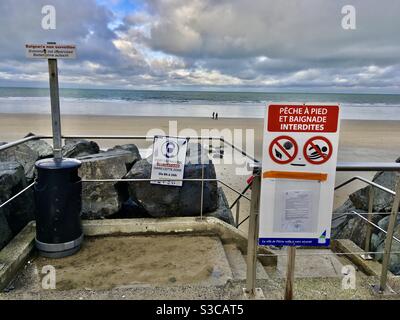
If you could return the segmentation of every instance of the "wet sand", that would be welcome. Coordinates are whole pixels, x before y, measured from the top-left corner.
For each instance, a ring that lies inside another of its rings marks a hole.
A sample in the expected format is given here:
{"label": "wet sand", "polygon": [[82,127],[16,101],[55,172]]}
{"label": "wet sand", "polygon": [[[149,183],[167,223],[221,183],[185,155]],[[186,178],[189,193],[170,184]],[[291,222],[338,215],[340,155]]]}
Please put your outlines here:
{"label": "wet sand", "polygon": [[[62,130],[64,135],[143,135],[150,134],[152,129],[163,130],[166,134],[177,135],[207,135],[207,129],[225,130],[228,134],[227,140],[231,140],[228,133],[233,133],[233,130],[242,130],[241,134],[243,142],[243,148],[246,149],[245,139],[245,129],[254,129],[254,151],[250,150],[257,159],[261,159],[263,130],[263,121],[259,119],[223,119],[215,120],[204,118],[184,118],[150,117],[86,116],[62,116]],[[342,120],[341,127],[338,161],[350,161],[367,162],[371,161],[386,162],[391,162],[400,156],[400,123],[396,121]],[[51,135],[51,121],[49,115],[15,114],[0,114],[0,141],[10,141],[21,138],[29,132]],[[243,163],[239,166],[223,163],[217,166],[217,173],[219,178],[228,183],[238,190],[242,190],[245,186],[248,175],[242,175],[235,173],[235,168],[245,167]],[[150,146],[150,141],[120,140],[96,140],[103,149],[117,144],[128,143],[136,143],[141,149]],[[354,189],[364,186],[360,183],[354,183],[335,193],[335,207],[339,206]],[[336,185],[355,174],[350,173],[337,173]],[[241,201],[241,216],[245,217],[248,213],[248,201]],[[230,203],[237,197],[233,192],[226,190],[227,196]],[[170,125],[175,128],[175,122],[169,123],[176,120],[176,132],[170,131]],[[362,173],[366,177],[371,178],[374,173]],[[246,231],[246,224],[243,224],[243,230]],[[237,140],[233,139],[235,144],[240,144]],[[217,133],[210,133],[215,136],[221,135]]]}

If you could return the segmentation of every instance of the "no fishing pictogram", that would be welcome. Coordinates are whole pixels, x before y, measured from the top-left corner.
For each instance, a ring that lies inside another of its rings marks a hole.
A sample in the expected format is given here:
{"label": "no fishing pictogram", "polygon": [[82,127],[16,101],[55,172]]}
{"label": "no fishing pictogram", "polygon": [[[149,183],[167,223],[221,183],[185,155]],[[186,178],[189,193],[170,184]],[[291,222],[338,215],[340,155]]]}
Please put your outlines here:
{"label": "no fishing pictogram", "polygon": [[293,161],[296,157],[298,153],[298,146],[296,142],[292,137],[288,136],[279,136],[273,140],[270,144],[269,149],[269,155],[273,161],[279,164],[287,164]]}

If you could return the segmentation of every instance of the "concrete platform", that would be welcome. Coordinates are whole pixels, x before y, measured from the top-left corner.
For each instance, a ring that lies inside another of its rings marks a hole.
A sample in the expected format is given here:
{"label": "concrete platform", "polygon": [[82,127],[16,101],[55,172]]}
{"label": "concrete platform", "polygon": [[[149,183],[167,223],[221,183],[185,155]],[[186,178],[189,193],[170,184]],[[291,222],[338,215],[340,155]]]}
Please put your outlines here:
{"label": "concrete platform", "polygon": [[[32,222],[8,245],[0,253],[0,285],[5,291],[0,292],[0,299],[181,299],[245,299],[243,292],[246,282],[246,258],[247,240],[245,235],[233,227],[215,218],[206,218],[202,220],[194,218],[170,218],[166,219],[137,219],[84,221],[85,241],[81,251],[76,255],[61,259],[47,259],[38,257],[33,247],[35,227]],[[376,274],[364,273],[367,268],[356,265],[359,261],[335,256],[330,250],[298,249],[295,272],[294,294],[296,299],[398,299],[399,295],[383,296],[372,294],[371,285],[378,282]],[[269,250],[261,247],[262,252],[270,256],[257,263],[257,275],[256,286],[261,288],[266,299],[282,299],[285,285],[286,258],[284,250]],[[342,289],[341,266],[352,263],[358,269],[356,289],[347,290]],[[57,280],[55,290],[42,287],[46,274],[42,272],[42,268],[49,265],[55,266]],[[342,242],[340,247],[342,252],[347,250]]]}
{"label": "concrete platform", "polygon": [[[335,256],[331,250],[327,249],[296,249],[295,270],[295,277],[301,278],[305,278],[309,277],[314,278],[322,277],[325,278],[338,277],[342,278],[343,276],[341,271],[343,266],[351,263],[342,261],[336,256]],[[276,272],[278,277],[285,277],[286,274],[287,262],[286,250],[281,250],[275,253],[278,255],[278,262]]]}
{"label": "concrete platform", "polygon": [[[39,257],[33,246],[35,231],[34,223],[29,224],[0,254],[0,287],[5,288],[7,293],[0,294],[0,299],[28,296],[45,296],[71,298],[78,292],[105,292],[111,290],[129,289],[138,292],[144,289],[165,287],[167,292],[173,287],[181,287],[181,292],[193,288],[204,288],[208,292],[214,292],[211,296],[219,295],[234,281],[244,281],[246,276],[246,264],[245,259],[247,240],[243,233],[216,218],[170,218],[166,219],[132,219],[83,221],[85,240],[81,250],[73,256],[57,259]],[[46,274],[42,269],[47,266],[54,267],[56,274],[56,289],[50,291],[41,285]],[[257,277],[266,280],[268,277],[262,265],[258,262]],[[169,298],[176,298],[176,291],[171,289],[175,293]],[[274,260],[268,260],[273,265]]]}

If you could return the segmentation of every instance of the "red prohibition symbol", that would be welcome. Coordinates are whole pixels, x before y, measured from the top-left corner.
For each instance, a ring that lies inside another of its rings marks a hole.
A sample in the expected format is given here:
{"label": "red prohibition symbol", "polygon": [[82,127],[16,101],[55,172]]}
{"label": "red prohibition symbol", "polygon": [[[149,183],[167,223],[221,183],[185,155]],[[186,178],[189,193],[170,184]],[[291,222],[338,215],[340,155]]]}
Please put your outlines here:
{"label": "red prohibition symbol", "polygon": [[332,155],[333,149],[331,142],[327,138],[323,136],[317,136],[309,139],[305,144],[303,150],[303,154],[305,159],[311,164],[320,165],[328,161]]}
{"label": "red prohibition symbol", "polygon": [[272,141],[269,147],[269,155],[273,161],[279,164],[287,164],[293,161],[296,157],[298,153],[298,146],[296,142],[292,137],[288,136],[279,136]]}

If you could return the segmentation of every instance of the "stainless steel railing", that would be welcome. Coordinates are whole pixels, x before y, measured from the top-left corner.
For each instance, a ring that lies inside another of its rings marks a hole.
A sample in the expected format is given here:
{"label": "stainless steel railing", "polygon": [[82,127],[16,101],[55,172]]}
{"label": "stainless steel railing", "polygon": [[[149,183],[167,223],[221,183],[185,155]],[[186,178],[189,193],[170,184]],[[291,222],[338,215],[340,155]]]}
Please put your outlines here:
{"label": "stainless steel railing", "polygon": [[[212,141],[220,141],[219,152],[221,157],[224,155],[224,146],[225,144],[237,151],[250,160],[256,163],[259,162],[255,158],[236,146],[227,141],[223,137],[186,136],[178,138],[184,138],[194,140],[205,140],[209,141],[209,153],[212,153]],[[154,137],[155,136],[139,135],[62,135],[62,139],[101,139],[105,140],[110,139],[143,140],[153,141]],[[52,139],[52,135],[32,135],[0,146],[0,152],[24,143],[28,141],[44,139]],[[214,181],[218,182],[238,195],[238,198],[235,203],[241,198],[251,201],[249,197],[245,195],[245,191],[241,192],[237,190],[225,182],[220,179],[183,179],[180,181],[200,181],[204,184],[204,181]],[[33,183],[0,205],[0,208],[6,205],[34,185]],[[118,182],[118,179],[102,179],[100,180],[87,180],[83,182]],[[123,179],[123,181],[127,182],[131,181],[128,179]],[[146,179],[142,181],[153,181],[150,179]],[[236,225],[238,222],[236,219]]]}
{"label": "stainless steel railing", "polygon": [[[377,227],[386,234],[381,273],[378,291],[382,293],[387,289],[387,278],[393,239],[400,240],[393,236],[394,230],[400,205],[400,174],[399,176],[395,191],[389,189],[376,183],[359,176],[353,177],[336,187],[335,190],[339,189],[353,181],[359,180],[369,185],[371,189],[377,188],[394,196],[394,198],[388,228],[386,232],[373,223],[370,219],[373,209],[373,193],[370,191],[369,208],[368,220],[358,213],[354,211],[351,213],[362,217],[368,224],[368,226]],[[366,171],[387,171],[400,172],[400,163],[338,163],[336,171]],[[259,207],[258,209],[260,196],[258,187],[256,193],[252,192],[252,203],[257,204],[251,208],[250,214],[245,220],[250,219],[249,228],[249,236],[248,252],[253,252],[254,257],[258,255],[254,248],[254,244],[256,237],[255,233],[258,232]],[[249,258],[248,261],[248,274],[246,288],[247,292],[254,292],[255,270],[255,262]],[[253,164],[256,185],[260,185],[261,168],[260,164]],[[368,231],[366,243],[368,243],[363,254],[372,254],[369,250],[369,246],[371,235],[371,230]]]}
{"label": "stainless steel railing", "polygon": [[[355,176],[339,185],[335,187],[335,191],[354,181],[358,180],[370,185],[370,190],[368,219],[355,211],[351,212],[364,220],[369,226],[367,234],[367,238],[364,253],[374,253],[369,251],[369,246],[371,234],[371,228],[375,227],[386,234],[384,253],[379,290],[384,291],[386,287],[388,269],[393,239],[400,243],[400,240],[393,235],[399,207],[400,205],[400,177],[396,187],[396,192],[374,182],[359,176]],[[202,182],[202,186],[205,181],[217,181],[239,195],[230,207],[232,209],[235,205],[237,206],[236,219],[236,226],[238,227],[245,221],[251,217],[259,203],[259,189],[256,184],[256,190],[253,190],[250,198],[245,195],[246,191],[254,184],[253,181],[241,192],[235,189],[219,179],[200,179],[171,179],[178,181],[195,181]],[[374,188],[381,190],[394,196],[392,209],[388,230],[384,230],[372,222],[370,218],[373,210],[373,204]],[[344,162],[337,165],[337,172],[352,171],[352,172],[383,171],[393,171],[400,172],[400,163],[384,163],[372,162],[356,163]],[[249,165],[254,169],[256,181],[258,182],[260,173],[258,172],[261,166],[259,161],[244,151],[221,137],[208,137],[194,136],[190,137],[182,137],[194,140],[209,140],[209,152],[212,152],[212,145],[211,141],[215,140],[220,141],[220,154],[223,155],[224,151],[223,149],[225,144],[239,152],[253,162]],[[127,139],[152,140],[153,136],[122,136],[100,135],[65,135],[61,137],[65,139],[71,138],[78,139]],[[257,246],[255,243],[258,226],[258,213],[249,223],[249,253],[256,250]],[[9,143],[0,146],[0,152],[7,149],[32,140],[45,139],[52,139],[51,135],[34,135]],[[170,179],[87,179],[82,181],[86,183],[95,182],[127,182],[172,180]],[[244,198],[251,202],[251,210],[249,216],[239,223],[240,198]],[[0,205],[1,208],[9,203],[32,187],[35,183],[32,183],[9,199]],[[247,288],[254,286],[255,276],[255,269],[248,268],[248,281]],[[254,260],[248,253],[248,258],[251,264],[255,266]],[[250,237],[254,237],[254,241],[250,241]]]}

